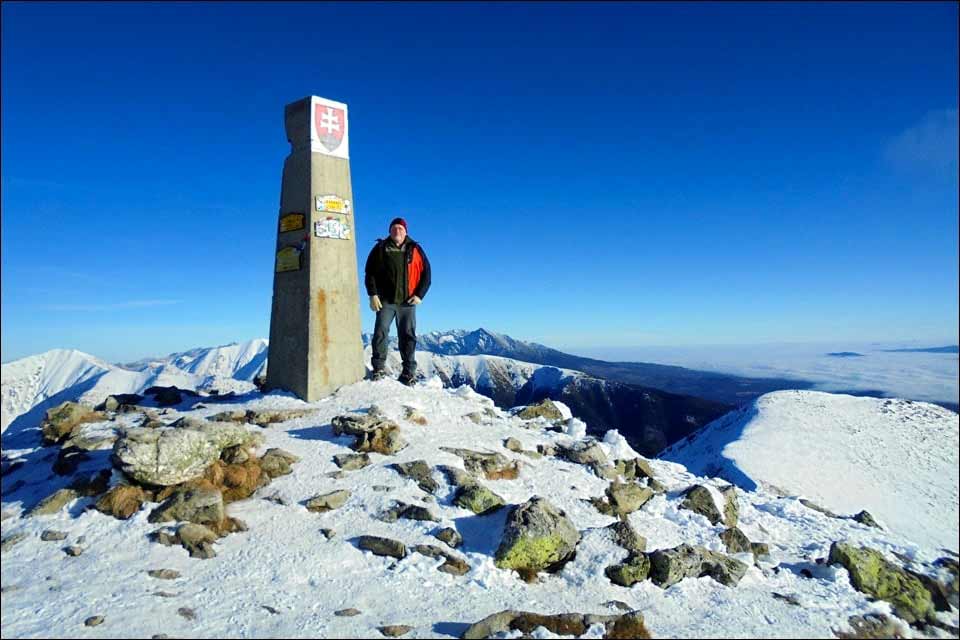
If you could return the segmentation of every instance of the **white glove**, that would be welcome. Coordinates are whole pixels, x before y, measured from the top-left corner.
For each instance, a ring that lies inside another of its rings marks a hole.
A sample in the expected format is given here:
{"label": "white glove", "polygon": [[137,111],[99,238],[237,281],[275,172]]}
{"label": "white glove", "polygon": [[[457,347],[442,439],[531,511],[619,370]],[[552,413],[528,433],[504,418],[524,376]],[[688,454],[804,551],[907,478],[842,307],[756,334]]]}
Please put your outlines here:
{"label": "white glove", "polygon": [[380,300],[378,295],[372,295],[369,299],[369,303],[370,309],[374,312],[379,312],[382,308],[382,304]]}
{"label": "white glove", "polygon": [[423,301],[419,297],[414,295],[408,300],[408,304],[417,305],[421,303]]}

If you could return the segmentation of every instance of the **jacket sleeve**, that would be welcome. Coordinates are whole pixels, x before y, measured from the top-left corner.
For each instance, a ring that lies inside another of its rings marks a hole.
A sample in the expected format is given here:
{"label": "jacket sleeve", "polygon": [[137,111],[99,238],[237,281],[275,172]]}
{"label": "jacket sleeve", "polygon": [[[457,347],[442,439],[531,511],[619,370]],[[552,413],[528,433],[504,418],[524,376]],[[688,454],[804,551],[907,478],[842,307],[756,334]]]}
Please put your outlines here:
{"label": "jacket sleeve", "polygon": [[423,264],[423,269],[417,286],[414,292],[414,294],[422,300],[425,296],[431,284],[431,266],[426,254],[421,245],[417,245],[417,249],[420,253]]}
{"label": "jacket sleeve", "polygon": [[367,258],[365,266],[365,280],[364,280],[366,291],[368,296],[378,295],[376,284],[376,272],[378,268],[378,261],[376,255],[380,243],[378,241],[371,250]]}

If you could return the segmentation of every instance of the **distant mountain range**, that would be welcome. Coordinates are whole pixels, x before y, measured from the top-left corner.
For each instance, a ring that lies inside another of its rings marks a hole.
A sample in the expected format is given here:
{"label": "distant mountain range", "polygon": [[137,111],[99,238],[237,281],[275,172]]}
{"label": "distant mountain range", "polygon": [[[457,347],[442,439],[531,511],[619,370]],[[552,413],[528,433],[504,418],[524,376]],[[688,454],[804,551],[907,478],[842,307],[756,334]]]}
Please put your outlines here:
{"label": "distant mountain range", "polygon": [[938,347],[918,348],[885,349],[884,352],[907,352],[930,353],[960,353],[960,345],[950,345]]}

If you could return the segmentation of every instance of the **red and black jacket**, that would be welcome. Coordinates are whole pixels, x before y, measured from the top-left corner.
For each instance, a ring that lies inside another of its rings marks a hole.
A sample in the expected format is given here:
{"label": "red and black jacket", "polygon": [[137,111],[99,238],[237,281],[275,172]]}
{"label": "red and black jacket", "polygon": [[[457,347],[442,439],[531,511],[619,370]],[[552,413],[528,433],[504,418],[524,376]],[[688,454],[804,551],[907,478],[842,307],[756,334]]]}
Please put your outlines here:
{"label": "red and black jacket", "polygon": [[[431,284],[431,270],[429,261],[422,247],[408,236],[405,241],[405,259],[406,267],[404,273],[406,298],[401,303],[413,296],[417,296],[422,300],[425,296]],[[365,267],[365,287],[368,295],[392,295],[396,287],[385,265],[385,242],[392,242],[390,238],[378,239],[368,256]]]}

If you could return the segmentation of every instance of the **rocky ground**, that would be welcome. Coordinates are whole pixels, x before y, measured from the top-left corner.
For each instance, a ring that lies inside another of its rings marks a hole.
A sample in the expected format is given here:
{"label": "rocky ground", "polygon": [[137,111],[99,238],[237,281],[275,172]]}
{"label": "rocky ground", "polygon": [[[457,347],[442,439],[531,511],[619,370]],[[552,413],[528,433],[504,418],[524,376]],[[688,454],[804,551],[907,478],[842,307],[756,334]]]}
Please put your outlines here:
{"label": "rocky ground", "polygon": [[836,515],[799,496],[737,489],[722,479],[695,476],[678,464],[642,458],[613,430],[598,441],[562,406],[547,402],[506,413],[467,387],[445,390],[437,379],[411,389],[390,380],[357,383],[318,403],[305,403],[283,393],[216,398],[163,387],[106,399],[98,408],[66,403],[50,410],[37,430],[5,434],[3,468],[3,637],[71,636],[541,637],[957,637],[957,556],[884,530],[867,511]]}

